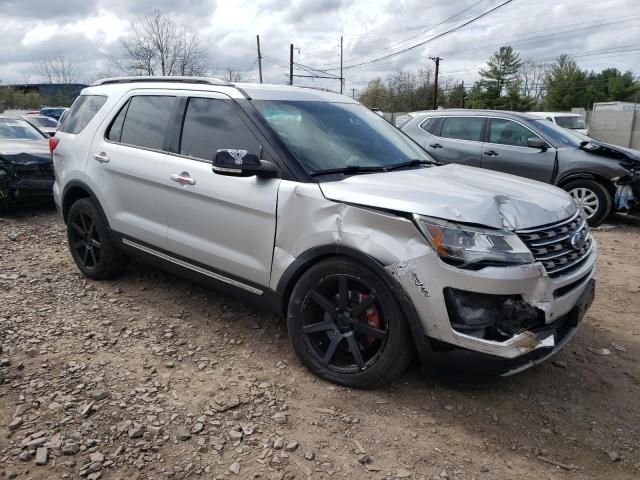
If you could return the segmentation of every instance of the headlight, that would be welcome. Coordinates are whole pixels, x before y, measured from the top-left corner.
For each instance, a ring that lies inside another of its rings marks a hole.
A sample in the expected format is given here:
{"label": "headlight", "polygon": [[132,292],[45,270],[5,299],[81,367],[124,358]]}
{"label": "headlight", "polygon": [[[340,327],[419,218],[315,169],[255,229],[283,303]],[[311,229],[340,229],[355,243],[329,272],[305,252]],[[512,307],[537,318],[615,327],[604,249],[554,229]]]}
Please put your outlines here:
{"label": "headlight", "polygon": [[530,251],[517,235],[511,232],[478,228],[454,223],[434,218],[418,215],[414,215],[415,222],[422,233],[443,261],[457,266],[469,268],[494,265],[507,265],[532,263],[534,259]]}

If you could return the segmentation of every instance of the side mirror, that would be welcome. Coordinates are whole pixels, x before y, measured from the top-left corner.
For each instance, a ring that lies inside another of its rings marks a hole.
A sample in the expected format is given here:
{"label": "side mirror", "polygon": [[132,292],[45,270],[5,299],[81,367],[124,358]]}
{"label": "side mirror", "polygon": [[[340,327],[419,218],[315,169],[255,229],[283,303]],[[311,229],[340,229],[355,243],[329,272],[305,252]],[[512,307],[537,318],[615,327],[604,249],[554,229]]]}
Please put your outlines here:
{"label": "side mirror", "polygon": [[279,177],[280,173],[279,169],[270,162],[264,160],[260,160],[258,156],[247,152],[247,150],[237,149],[222,149],[217,151],[213,161],[212,170],[215,173],[221,175],[243,177],[256,176],[264,178],[274,178]]}
{"label": "side mirror", "polygon": [[527,146],[530,148],[534,148],[539,149],[543,151],[545,151],[548,149],[548,145],[545,141],[541,139],[536,137],[531,137],[533,138],[528,138],[527,142]]}

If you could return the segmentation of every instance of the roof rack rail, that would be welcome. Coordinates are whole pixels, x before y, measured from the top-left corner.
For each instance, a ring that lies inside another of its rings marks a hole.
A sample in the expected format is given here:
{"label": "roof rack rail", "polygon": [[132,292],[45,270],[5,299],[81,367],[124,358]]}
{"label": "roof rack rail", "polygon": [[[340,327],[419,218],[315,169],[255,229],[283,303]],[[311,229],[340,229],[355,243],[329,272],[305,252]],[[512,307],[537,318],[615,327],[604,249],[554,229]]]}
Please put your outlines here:
{"label": "roof rack rail", "polygon": [[226,81],[211,77],[170,76],[131,76],[127,77],[114,77],[101,79],[94,82],[92,86],[113,84],[134,83],[156,82],[185,83],[191,83],[224,86],[232,86],[233,84]]}

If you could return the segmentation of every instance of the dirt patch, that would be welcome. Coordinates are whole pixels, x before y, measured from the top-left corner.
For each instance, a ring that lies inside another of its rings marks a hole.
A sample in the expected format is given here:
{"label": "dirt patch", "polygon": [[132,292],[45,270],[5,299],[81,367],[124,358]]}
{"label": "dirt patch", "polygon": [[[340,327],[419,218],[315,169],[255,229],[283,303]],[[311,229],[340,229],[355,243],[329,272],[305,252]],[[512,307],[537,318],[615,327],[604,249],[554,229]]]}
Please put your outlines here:
{"label": "dirt patch", "polygon": [[455,388],[437,382],[414,366],[397,383],[376,391],[359,391],[327,384],[302,368],[289,346],[284,325],[269,313],[151,268],[141,266],[112,282],[91,282],[80,275],[68,254],[64,227],[54,211],[28,210],[0,219],[0,371],[5,383],[0,384],[0,478],[69,478],[140,479],[201,477],[206,478],[341,478],[488,479],[639,478],[640,465],[640,221],[619,217],[613,230],[594,232],[599,244],[597,297],[577,336],[555,359],[518,375],[480,388]]}

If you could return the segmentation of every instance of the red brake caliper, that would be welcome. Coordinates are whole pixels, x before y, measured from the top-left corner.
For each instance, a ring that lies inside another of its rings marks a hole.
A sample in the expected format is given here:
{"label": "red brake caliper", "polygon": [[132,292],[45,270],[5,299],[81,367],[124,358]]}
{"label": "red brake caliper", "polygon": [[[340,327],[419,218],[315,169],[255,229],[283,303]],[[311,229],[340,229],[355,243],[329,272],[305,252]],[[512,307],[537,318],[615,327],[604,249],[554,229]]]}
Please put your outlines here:
{"label": "red brake caliper", "polygon": [[[365,312],[366,318],[369,325],[375,328],[381,329],[381,321],[376,307],[372,304]],[[359,301],[361,302],[365,300],[368,296],[367,294],[360,293]],[[372,344],[377,338],[370,336],[367,339],[369,344]]]}

